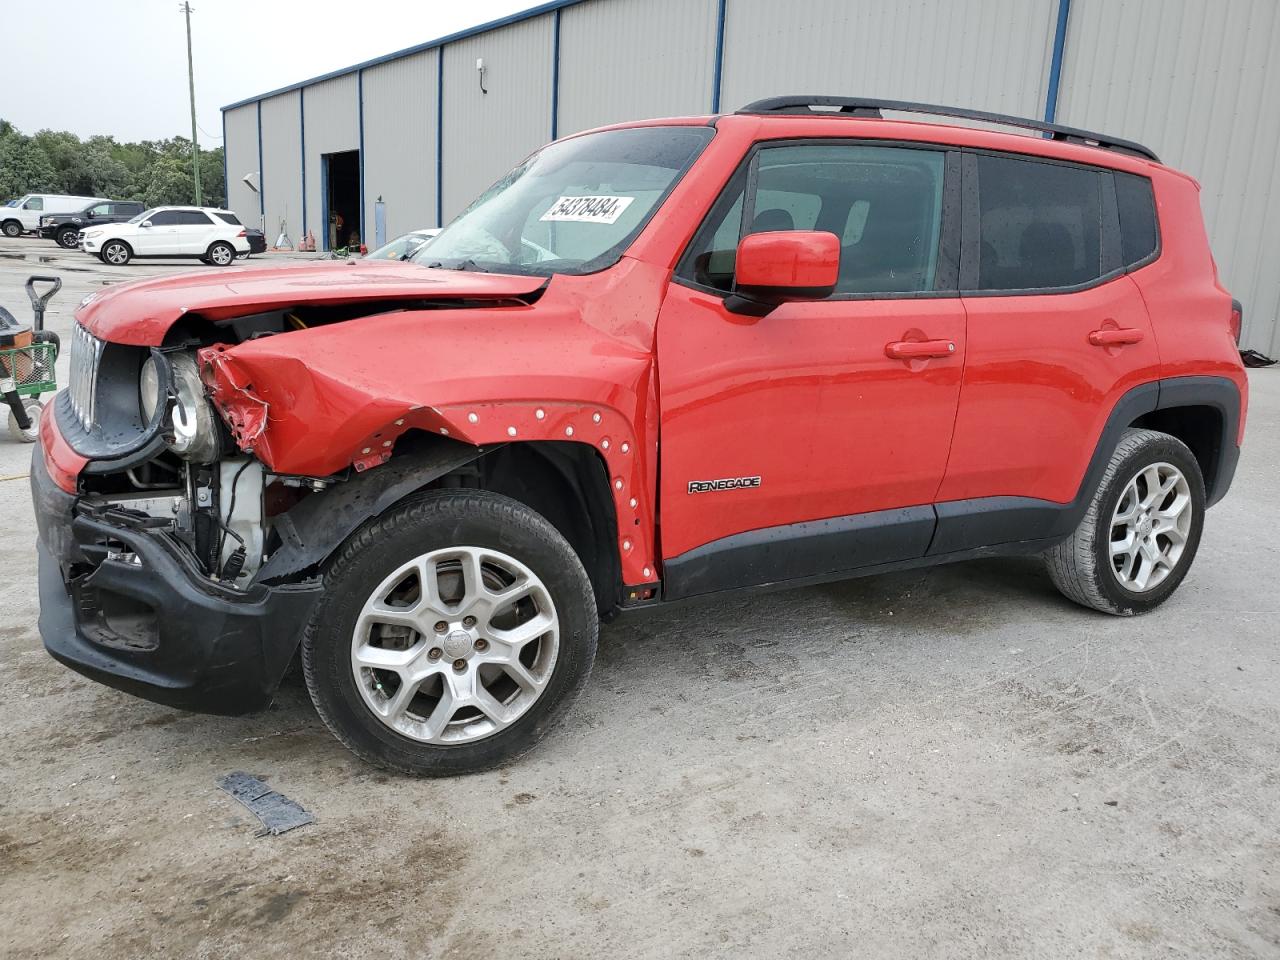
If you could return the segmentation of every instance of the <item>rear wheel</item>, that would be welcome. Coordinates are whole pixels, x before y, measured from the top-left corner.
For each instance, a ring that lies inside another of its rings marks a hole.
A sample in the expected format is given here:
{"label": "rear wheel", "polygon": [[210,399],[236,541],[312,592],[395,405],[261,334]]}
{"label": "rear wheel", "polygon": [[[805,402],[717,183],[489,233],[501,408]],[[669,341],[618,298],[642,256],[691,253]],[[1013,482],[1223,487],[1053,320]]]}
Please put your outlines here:
{"label": "rear wheel", "polygon": [[233,246],[225,242],[216,242],[210,246],[206,256],[208,261],[218,266],[227,266],[233,263],[235,259],[235,250]]}
{"label": "rear wheel", "polygon": [[0,228],[6,237],[13,238],[19,237],[23,231],[22,224],[16,220],[6,220]]}
{"label": "rear wheel", "polygon": [[132,251],[127,244],[119,240],[110,240],[102,246],[101,257],[104,262],[113,265],[120,266],[127,265],[132,257]]}
{"label": "rear wheel", "polygon": [[1162,603],[1174,592],[1189,570],[1200,542],[1205,508],[1205,488],[1198,462],[1186,445],[1171,435],[1143,429],[1126,430],[1075,533],[1045,553],[1048,570],[1056,587],[1071,600],[1100,611],[1125,616],[1147,612]]}
{"label": "rear wheel", "polygon": [[56,240],[61,247],[68,249],[76,249],[79,244],[79,230],[71,228],[66,228],[59,231],[56,236]]}
{"label": "rear wheel", "polygon": [[307,685],[321,718],[338,739],[369,763],[412,775],[438,776],[475,772],[520,757],[550,730],[582,687],[595,657],[598,619],[589,579],[572,547],[543,517],[516,501],[485,491],[432,491],[393,508],[349,539],[325,571],[325,594],[303,639],[302,658]]}

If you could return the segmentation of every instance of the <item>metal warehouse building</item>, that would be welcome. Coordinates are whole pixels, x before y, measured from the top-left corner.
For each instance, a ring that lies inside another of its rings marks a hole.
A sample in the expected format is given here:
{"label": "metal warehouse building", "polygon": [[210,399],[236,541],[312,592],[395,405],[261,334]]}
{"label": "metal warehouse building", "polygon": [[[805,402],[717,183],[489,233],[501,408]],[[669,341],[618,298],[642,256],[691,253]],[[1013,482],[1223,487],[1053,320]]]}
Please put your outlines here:
{"label": "metal warehouse building", "polygon": [[1280,354],[1280,38],[1280,4],[1275,0],[792,0],[555,0],[514,16],[224,107],[223,115],[230,206],[248,223],[262,220],[270,238],[283,226],[294,239],[312,230],[322,248],[358,233],[368,242],[448,221],[523,156],[550,139],[610,122],[654,116],[729,112],[756,98],[785,93],[828,93],[931,102],[1036,117],[1137,140],[1201,181],[1203,205],[1223,282],[1245,305],[1244,345]]}

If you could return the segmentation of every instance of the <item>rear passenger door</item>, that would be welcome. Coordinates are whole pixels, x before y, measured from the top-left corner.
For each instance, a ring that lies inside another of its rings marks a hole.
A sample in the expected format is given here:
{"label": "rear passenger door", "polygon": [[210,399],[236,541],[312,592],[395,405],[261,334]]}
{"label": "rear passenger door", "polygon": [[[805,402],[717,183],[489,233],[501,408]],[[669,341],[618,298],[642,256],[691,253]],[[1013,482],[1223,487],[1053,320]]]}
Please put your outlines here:
{"label": "rear passenger door", "polygon": [[[964,156],[965,204],[961,275],[962,297],[968,318],[968,340],[963,383],[950,458],[939,496],[939,529],[930,553],[939,554],[1009,539],[1032,539],[1038,531],[1031,526],[993,535],[989,525],[971,519],[1017,506],[1031,508],[1042,520],[1052,516],[1052,507],[1074,500],[1111,410],[1123,394],[1137,384],[1158,378],[1159,357],[1143,299],[1125,270],[1115,178],[1128,176],[1095,167],[1014,155],[971,153]],[[1037,504],[990,500],[1005,497],[1028,498]]]}
{"label": "rear passenger door", "polygon": [[178,211],[179,222],[178,231],[178,244],[175,252],[181,255],[203,255],[215,238],[214,223],[208,215],[198,210]]}

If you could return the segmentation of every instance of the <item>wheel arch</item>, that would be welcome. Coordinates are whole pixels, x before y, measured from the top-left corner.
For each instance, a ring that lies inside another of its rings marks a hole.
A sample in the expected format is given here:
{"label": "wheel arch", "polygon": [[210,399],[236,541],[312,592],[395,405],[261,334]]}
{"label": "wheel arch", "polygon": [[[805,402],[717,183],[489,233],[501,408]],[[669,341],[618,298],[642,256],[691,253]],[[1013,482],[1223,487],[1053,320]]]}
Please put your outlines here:
{"label": "wheel arch", "polygon": [[1229,378],[1204,376],[1162,379],[1156,408],[1133,419],[1127,426],[1156,430],[1175,437],[1188,446],[1198,463],[1204,479],[1207,506],[1218,503],[1229,489],[1239,454],[1236,442],[1241,408],[1240,390]]}
{"label": "wheel arch", "polygon": [[590,444],[566,441],[530,441],[480,446],[413,430],[397,444],[399,451],[376,469],[368,469],[304,499],[274,521],[280,545],[256,575],[260,582],[278,582],[318,568],[367,522],[422,491],[455,487],[486,489],[513,498],[541,514],[563,535],[578,555],[590,578],[601,615],[608,615],[620,605],[622,586],[621,566],[617,547],[618,525],[605,462]]}

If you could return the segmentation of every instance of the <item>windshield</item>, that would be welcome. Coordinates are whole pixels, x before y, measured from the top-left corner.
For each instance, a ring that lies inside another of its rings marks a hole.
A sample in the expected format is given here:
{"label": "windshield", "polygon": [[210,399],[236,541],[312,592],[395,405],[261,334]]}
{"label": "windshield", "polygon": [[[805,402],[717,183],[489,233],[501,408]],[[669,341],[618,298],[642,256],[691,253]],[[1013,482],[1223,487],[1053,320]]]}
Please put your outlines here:
{"label": "windshield", "polygon": [[614,264],[715,133],[704,126],[653,126],[604,131],[547,145],[496,183],[411,259],[428,266],[536,275],[591,273]]}
{"label": "windshield", "polygon": [[366,255],[370,259],[407,260],[425,244],[430,241],[431,237],[421,233],[411,233],[399,237]]}
{"label": "windshield", "polygon": [[153,208],[144,211],[127,221],[127,223],[134,224],[140,223],[151,218],[158,208]]}

